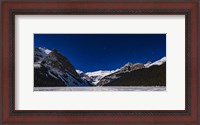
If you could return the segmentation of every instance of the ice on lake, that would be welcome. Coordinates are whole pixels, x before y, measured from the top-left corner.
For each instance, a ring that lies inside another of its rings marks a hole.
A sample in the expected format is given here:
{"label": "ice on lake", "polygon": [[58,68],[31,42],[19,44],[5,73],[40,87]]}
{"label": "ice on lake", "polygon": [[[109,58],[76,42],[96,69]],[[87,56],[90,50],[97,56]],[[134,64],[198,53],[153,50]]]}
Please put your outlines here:
{"label": "ice on lake", "polygon": [[34,91],[166,91],[166,86],[133,86],[129,87],[131,86],[127,87],[102,87],[98,86],[100,87],[34,87]]}

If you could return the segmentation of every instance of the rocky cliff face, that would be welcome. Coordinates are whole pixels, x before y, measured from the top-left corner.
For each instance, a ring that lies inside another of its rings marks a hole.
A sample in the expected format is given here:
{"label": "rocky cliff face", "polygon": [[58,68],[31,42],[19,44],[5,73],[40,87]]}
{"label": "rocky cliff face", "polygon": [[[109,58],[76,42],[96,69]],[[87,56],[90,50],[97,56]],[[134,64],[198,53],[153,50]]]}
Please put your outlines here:
{"label": "rocky cliff face", "polygon": [[96,85],[111,86],[166,86],[166,63],[164,62],[163,64],[159,65],[154,65],[148,68],[142,68],[137,70],[133,70],[129,72],[117,74],[115,77],[111,77],[115,75],[110,75],[110,77],[106,77],[105,77]]}
{"label": "rocky cliff face", "polygon": [[97,84],[99,86],[103,86],[117,79],[118,79],[123,76],[122,74],[128,73],[130,72],[144,68],[145,68],[143,64],[139,63],[134,64],[130,63],[127,63],[126,65],[121,68],[117,71],[109,75],[102,78]]}
{"label": "rocky cliff face", "polygon": [[34,68],[34,85],[35,87],[44,86],[90,86],[90,84],[83,81],[77,73],[74,67],[66,57],[65,57],[56,50],[46,52],[47,50],[43,48],[35,48]]}
{"label": "rocky cliff face", "polygon": [[39,63],[52,51],[50,50],[49,50],[43,47],[44,48],[41,47],[37,47],[39,48],[34,48],[34,63]]}
{"label": "rocky cliff face", "polygon": [[67,72],[78,79],[81,80],[74,67],[69,61],[68,59],[61,54],[56,50],[54,50],[46,56],[42,61],[41,64],[42,64],[47,67],[52,68],[50,69],[56,70],[60,72]]}

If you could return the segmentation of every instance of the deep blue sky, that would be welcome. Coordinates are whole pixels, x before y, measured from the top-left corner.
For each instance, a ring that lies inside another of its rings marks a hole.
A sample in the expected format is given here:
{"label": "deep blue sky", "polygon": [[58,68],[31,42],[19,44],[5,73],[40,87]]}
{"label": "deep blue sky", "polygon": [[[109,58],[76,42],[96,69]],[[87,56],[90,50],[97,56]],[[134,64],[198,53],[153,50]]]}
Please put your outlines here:
{"label": "deep blue sky", "polygon": [[165,56],[166,56],[166,34],[34,34],[34,47],[45,47],[51,50],[55,48],[67,58],[76,68],[85,72],[100,70],[113,70],[121,67],[128,62],[135,63],[139,62],[141,63],[145,63],[149,61],[153,62]]}

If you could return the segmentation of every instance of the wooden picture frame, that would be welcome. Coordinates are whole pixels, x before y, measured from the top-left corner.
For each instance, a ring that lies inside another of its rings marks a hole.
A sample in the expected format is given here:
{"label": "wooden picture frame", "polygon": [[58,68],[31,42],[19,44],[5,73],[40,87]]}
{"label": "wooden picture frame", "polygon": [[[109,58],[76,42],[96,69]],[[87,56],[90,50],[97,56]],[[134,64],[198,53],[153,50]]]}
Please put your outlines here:
{"label": "wooden picture frame", "polygon": [[[24,2],[2,1],[2,31],[1,54],[2,58],[1,65],[1,73],[2,77],[1,81],[2,87],[2,92],[1,97],[3,101],[1,104],[3,117],[3,123],[44,123],[120,123],[160,123],[171,124],[175,123],[184,124],[199,124],[200,120],[198,116],[199,112],[199,84],[198,77],[199,73],[198,64],[198,44],[199,46],[198,39],[199,35],[198,28],[199,24],[198,19],[198,1],[176,2],[149,2],[127,1],[125,2],[121,1],[101,2],[99,1],[95,2],[87,1],[83,2],[79,1],[74,2],[70,1],[58,1],[60,2],[53,1],[49,2],[43,1],[33,2]],[[185,28],[185,39],[186,51],[185,55],[186,59],[186,78],[185,101],[186,105],[185,110],[113,110],[53,110],[15,110],[15,15],[58,15],[63,15],[185,15],[186,19]]]}

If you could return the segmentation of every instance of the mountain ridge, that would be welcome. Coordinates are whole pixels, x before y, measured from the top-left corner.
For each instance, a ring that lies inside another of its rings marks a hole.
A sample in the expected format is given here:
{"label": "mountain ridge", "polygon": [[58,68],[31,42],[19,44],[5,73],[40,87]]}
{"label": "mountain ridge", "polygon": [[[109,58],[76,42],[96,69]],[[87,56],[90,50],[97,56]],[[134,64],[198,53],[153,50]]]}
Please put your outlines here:
{"label": "mountain ridge", "polygon": [[46,50],[48,49],[42,48],[35,48],[34,57],[34,86],[38,87],[39,86],[89,86],[91,85],[83,81],[82,80],[79,75],[76,71],[74,67],[66,57],[65,57],[55,49],[51,51]]}
{"label": "mountain ridge", "polygon": [[141,66],[136,68],[137,71],[137,68],[150,68],[152,66],[157,65],[161,65],[166,62],[166,57],[162,57],[162,58],[158,60],[153,62],[153,63],[149,61],[148,62],[144,64],[140,63],[136,63],[134,64],[130,62],[127,63],[123,66],[122,67],[115,70],[100,70],[92,72],[88,72],[84,73],[83,71],[77,69],[76,71],[82,75],[80,76],[86,77],[90,77],[86,79],[91,79],[88,81],[93,81],[93,84],[96,85],[97,85],[98,82],[103,78],[113,73],[117,72],[121,70],[124,70],[124,72],[128,72],[128,67],[132,66],[134,67],[135,65],[139,65]]}
{"label": "mountain ridge", "polygon": [[[123,66],[115,70],[100,70],[92,72],[88,72],[84,73],[84,72],[75,68],[67,58],[56,50],[57,49],[50,50],[44,47],[37,47],[39,48],[34,48],[34,86],[107,86],[112,85],[110,86],[116,85],[118,86],[122,84],[119,81],[123,79],[128,86],[129,85],[139,85],[136,83],[133,84],[126,80],[129,79],[132,79],[132,77],[136,77],[139,79],[143,79],[137,74],[146,74],[146,78],[150,79],[149,75],[150,76],[155,77],[155,81],[158,79],[162,79],[155,85],[165,85],[159,82],[166,82],[166,79],[164,77],[165,69],[167,67],[162,65],[166,65],[166,57],[164,57],[152,63],[149,61],[145,64],[140,63],[136,63],[134,64],[130,62],[127,63]],[[157,74],[155,71],[161,72],[162,76],[162,78],[156,78],[155,76],[148,73],[151,69],[155,72],[152,73]],[[146,80],[141,80],[138,82],[142,82],[141,85],[147,85],[144,83],[142,83]],[[125,79],[124,78],[126,77],[128,79]]]}

